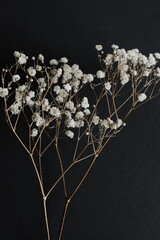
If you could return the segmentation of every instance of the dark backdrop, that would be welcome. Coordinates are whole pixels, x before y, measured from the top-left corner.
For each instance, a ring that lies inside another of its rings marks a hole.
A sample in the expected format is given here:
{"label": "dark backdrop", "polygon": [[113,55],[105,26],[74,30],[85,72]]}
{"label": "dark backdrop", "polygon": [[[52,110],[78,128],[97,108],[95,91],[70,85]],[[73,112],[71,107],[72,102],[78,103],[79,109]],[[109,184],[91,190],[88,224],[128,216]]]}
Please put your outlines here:
{"label": "dark backdrop", "polygon": [[[159,97],[136,111],[128,120],[126,128],[110,143],[109,147],[96,163],[86,181],[74,198],[69,209],[63,236],[63,240],[160,240],[160,234],[160,116],[160,108]],[[20,50],[31,56],[40,53],[44,54],[47,59],[65,56],[69,58],[71,63],[78,63],[85,72],[96,72],[99,66],[95,49],[95,44],[103,44],[107,52],[111,44],[115,43],[127,49],[136,47],[145,54],[152,52],[160,52],[160,1],[141,1],[125,1],[67,0],[58,1],[30,0],[0,0],[0,66],[3,67],[5,63],[13,63],[12,54],[14,50]],[[24,151],[7,126],[4,120],[4,116],[1,109],[0,149],[0,239],[7,240],[46,240],[46,236],[42,206],[41,196],[33,168]],[[52,240],[57,239],[54,234],[57,227],[56,220],[60,210],[52,203],[52,197],[49,202],[50,214],[50,224],[53,234]],[[61,200],[57,198],[57,203]]]}

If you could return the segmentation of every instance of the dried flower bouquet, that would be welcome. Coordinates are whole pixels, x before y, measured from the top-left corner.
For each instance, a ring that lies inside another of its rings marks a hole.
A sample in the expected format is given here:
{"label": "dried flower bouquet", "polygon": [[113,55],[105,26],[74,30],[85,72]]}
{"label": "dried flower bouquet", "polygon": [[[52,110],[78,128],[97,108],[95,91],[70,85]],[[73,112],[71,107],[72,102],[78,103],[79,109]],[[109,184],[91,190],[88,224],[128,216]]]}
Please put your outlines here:
{"label": "dried flower bouquet", "polygon": [[[50,231],[46,204],[55,187],[62,181],[65,200],[65,205],[60,228],[58,239],[62,239],[62,234],[64,226],[67,210],[71,200],[77,192],[89,173],[95,161],[111,138],[119,133],[126,124],[127,117],[136,109],[148,101],[159,95],[160,69],[158,65],[160,58],[160,53],[151,54],[147,57],[140,53],[138,49],[127,50],[121,49],[116,45],[112,45],[112,53],[106,55],[101,45],[96,45],[96,48],[101,67],[95,74],[86,74],[82,72],[77,64],[70,66],[66,57],[63,57],[59,60],[51,59],[48,66],[46,66],[43,55],[39,54],[37,58],[33,57],[30,59],[23,53],[16,51],[14,52],[15,64],[2,70],[1,80],[0,95],[4,101],[4,108],[6,116],[6,120],[9,126],[30,157],[37,177],[42,195],[47,237],[48,240],[55,237],[50,235]],[[52,185],[48,191],[45,190],[43,179],[43,167],[42,163],[44,155],[52,146],[55,150],[60,164],[61,173],[57,179]],[[70,194],[67,188],[66,176],[71,169],[76,165],[83,162],[89,161],[90,160],[89,166],[79,182]],[[65,159],[62,159],[60,149],[61,139],[65,139],[65,141],[73,141],[74,149],[71,160],[67,162],[68,166],[64,168],[64,163]],[[18,127],[20,121],[24,121],[27,125],[28,135],[20,136]],[[48,139],[47,145],[43,140],[44,137]]]}

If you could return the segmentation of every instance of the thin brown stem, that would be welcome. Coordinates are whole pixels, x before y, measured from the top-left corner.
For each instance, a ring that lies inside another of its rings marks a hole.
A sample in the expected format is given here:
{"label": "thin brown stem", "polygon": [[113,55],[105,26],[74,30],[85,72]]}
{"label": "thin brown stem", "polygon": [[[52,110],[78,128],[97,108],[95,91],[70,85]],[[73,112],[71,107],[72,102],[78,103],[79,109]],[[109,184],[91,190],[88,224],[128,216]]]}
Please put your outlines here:
{"label": "thin brown stem", "polygon": [[58,240],[61,240],[64,227],[64,225],[65,221],[68,208],[69,204],[70,201],[68,199],[65,204],[64,210],[61,223],[60,229],[59,233]]}
{"label": "thin brown stem", "polygon": [[45,217],[45,221],[47,233],[48,240],[50,240],[50,234],[48,220],[47,210],[46,203],[46,199],[44,196],[43,200],[43,204]]}
{"label": "thin brown stem", "polygon": [[63,165],[61,157],[58,146],[58,144],[56,141],[55,145],[58,157],[60,163],[61,171],[61,172],[63,176],[62,180],[63,178],[63,182],[64,194],[67,199],[67,194],[66,183],[65,178]]}
{"label": "thin brown stem", "polygon": [[38,170],[33,157],[31,153],[30,155],[31,159],[36,173],[40,187],[43,197],[45,197],[45,195],[42,183],[39,172],[38,171]]}
{"label": "thin brown stem", "polygon": [[63,173],[52,186],[46,195],[46,198],[48,198],[48,197],[53,190],[59,182],[63,177],[75,164],[75,162],[72,162],[70,165]]}

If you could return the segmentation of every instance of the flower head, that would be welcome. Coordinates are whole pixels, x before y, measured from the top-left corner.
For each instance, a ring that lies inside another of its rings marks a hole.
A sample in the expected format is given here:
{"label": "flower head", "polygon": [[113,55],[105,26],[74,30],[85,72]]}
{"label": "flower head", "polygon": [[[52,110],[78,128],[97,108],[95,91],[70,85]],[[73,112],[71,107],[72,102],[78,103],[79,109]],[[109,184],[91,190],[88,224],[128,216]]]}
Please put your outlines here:
{"label": "flower head", "polygon": [[96,45],[95,47],[97,51],[101,51],[103,49],[102,45]]}
{"label": "flower head", "polygon": [[105,77],[105,72],[104,72],[100,70],[98,70],[96,74],[97,78],[101,78],[100,79]]}
{"label": "flower head", "polygon": [[74,137],[74,133],[72,131],[68,130],[65,132],[65,135],[69,137],[69,138],[73,138]]}
{"label": "flower head", "polygon": [[28,74],[33,77],[34,76],[36,75],[36,71],[33,67],[29,67],[27,70]]}
{"label": "flower head", "polygon": [[142,101],[146,100],[147,96],[145,93],[141,93],[139,94],[138,95],[138,101],[140,102],[144,102]]}

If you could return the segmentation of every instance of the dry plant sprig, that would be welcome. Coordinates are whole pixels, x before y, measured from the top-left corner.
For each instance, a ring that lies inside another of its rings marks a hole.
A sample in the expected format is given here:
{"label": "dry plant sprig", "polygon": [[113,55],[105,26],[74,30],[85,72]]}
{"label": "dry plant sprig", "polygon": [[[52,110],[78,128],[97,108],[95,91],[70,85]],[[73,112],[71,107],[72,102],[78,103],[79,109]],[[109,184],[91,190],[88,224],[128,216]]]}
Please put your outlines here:
{"label": "dry plant sprig", "polygon": [[[15,60],[15,64],[2,70],[1,80],[0,95],[4,101],[4,107],[7,123],[28,154],[32,162],[39,184],[43,199],[43,204],[46,226],[48,240],[51,238],[49,228],[46,201],[57,185],[62,181],[64,194],[66,201],[58,238],[60,240],[62,236],[67,210],[70,202],[83,183],[97,158],[112,137],[116,136],[123,128],[126,124],[125,122],[128,116],[136,109],[148,101],[159,95],[160,69],[157,65],[160,58],[160,53],[151,54],[147,57],[140,53],[138,49],[133,49],[128,51],[121,49],[116,45],[112,45],[113,53],[105,55],[101,45],[96,45],[97,52],[101,67],[101,70],[97,71],[96,75],[83,73],[77,64],[70,66],[67,58],[63,57],[58,61],[55,59],[50,60],[50,65],[46,66],[44,62],[44,56],[40,53],[37,58],[32,57],[31,61],[24,53],[14,51]],[[54,147],[56,151],[60,165],[61,173],[57,180],[54,182],[48,191],[45,190],[43,179],[43,174],[42,159],[50,147]],[[87,159],[91,159],[89,166],[82,178],[70,195],[68,192],[66,181],[66,174],[76,165],[82,162],[86,163]],[[62,159],[62,154],[60,150],[61,138],[65,138],[68,141],[75,141],[75,146],[70,163],[64,169],[64,163]],[[22,118],[26,122],[28,131],[27,139],[23,139],[19,134],[18,125]],[[46,145],[41,141],[45,135],[48,140]],[[35,160],[38,156],[38,162]]]}

